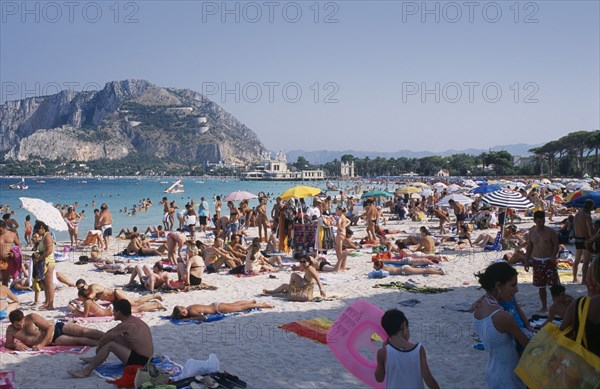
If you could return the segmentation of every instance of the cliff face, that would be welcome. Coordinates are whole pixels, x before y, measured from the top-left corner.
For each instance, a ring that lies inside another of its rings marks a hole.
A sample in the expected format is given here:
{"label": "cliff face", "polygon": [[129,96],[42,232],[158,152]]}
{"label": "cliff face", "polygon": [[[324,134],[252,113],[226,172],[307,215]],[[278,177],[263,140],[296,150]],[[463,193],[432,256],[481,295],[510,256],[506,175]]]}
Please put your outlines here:
{"label": "cliff face", "polygon": [[60,159],[86,161],[103,158],[119,159],[135,153],[187,163],[216,162],[220,161],[242,163],[256,159],[266,150],[256,134],[219,106],[198,93],[193,91],[159,87],[143,80],[128,80],[108,83],[101,91],[93,92],[64,91],[54,95],[7,102],[0,106],[0,155],[7,159],[25,160],[34,156],[50,159]]}

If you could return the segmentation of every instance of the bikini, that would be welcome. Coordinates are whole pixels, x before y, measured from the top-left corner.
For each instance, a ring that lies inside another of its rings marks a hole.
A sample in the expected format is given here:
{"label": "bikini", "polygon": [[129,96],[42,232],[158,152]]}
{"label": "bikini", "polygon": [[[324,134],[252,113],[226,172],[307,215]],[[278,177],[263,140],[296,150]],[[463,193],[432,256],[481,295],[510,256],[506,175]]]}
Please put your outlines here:
{"label": "bikini", "polygon": [[[202,278],[196,277],[195,275],[191,274],[190,275],[190,285],[197,286],[197,285],[201,285],[202,282]],[[202,266],[196,265],[198,266],[191,266],[189,270],[201,267],[204,267]]]}

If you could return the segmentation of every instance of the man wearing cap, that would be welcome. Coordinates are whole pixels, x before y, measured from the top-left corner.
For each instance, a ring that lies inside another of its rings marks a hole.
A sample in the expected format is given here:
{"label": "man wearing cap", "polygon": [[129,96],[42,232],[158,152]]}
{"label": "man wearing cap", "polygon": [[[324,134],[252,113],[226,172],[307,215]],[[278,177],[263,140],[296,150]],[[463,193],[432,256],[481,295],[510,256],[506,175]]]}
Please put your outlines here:
{"label": "man wearing cap", "polygon": [[318,197],[314,197],[313,200],[312,206],[309,207],[305,213],[307,221],[318,220],[321,215],[321,211],[319,207],[322,202],[321,201]]}

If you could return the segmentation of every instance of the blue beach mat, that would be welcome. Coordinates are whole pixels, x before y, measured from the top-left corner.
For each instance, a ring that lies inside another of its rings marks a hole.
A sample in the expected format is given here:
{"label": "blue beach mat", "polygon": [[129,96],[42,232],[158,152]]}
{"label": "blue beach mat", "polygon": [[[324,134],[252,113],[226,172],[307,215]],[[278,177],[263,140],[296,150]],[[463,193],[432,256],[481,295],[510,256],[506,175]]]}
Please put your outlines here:
{"label": "blue beach mat", "polygon": [[231,313],[227,314],[211,314],[205,315],[207,319],[205,320],[184,320],[172,318],[171,316],[160,316],[160,318],[164,320],[169,320],[173,324],[177,325],[200,324],[210,322],[219,321],[225,319],[229,317],[261,310],[260,308],[252,308],[254,309],[249,309],[242,312]]}
{"label": "blue beach mat", "polygon": [[[105,363],[97,367],[94,371],[96,375],[106,380],[116,380],[122,377],[124,372],[124,364],[120,362],[116,363]],[[154,356],[151,361],[161,370],[169,373],[171,379],[175,380],[175,378],[183,373],[183,367],[175,362],[171,361],[169,357],[164,356],[162,362],[160,357]]]}

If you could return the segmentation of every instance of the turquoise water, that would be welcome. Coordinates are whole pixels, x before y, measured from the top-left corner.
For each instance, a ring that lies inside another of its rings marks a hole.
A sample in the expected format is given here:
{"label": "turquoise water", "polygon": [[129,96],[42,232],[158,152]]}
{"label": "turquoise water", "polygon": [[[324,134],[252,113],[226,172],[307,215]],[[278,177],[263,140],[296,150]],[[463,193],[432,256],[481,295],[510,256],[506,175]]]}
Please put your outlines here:
{"label": "turquoise water", "polygon": [[[25,217],[29,213],[20,207],[21,203],[19,197],[39,198],[54,204],[73,204],[78,201],[77,212],[85,211],[85,218],[80,222],[79,237],[85,237],[86,232],[93,228],[93,210],[103,203],[107,204],[113,216],[113,234],[115,235],[123,228],[136,226],[143,231],[150,225],[161,224],[163,207],[159,203],[163,196],[175,201],[178,207],[183,208],[186,203],[192,200],[198,203],[203,195],[208,201],[211,215],[216,211],[213,196],[220,195],[222,199],[232,191],[242,190],[257,194],[261,191],[270,195],[271,201],[268,205],[269,214],[275,198],[287,189],[299,185],[314,186],[326,190],[325,181],[313,182],[282,182],[264,181],[260,182],[235,180],[207,179],[202,183],[200,179],[182,179],[186,193],[176,194],[167,194],[162,192],[173,183],[175,179],[99,179],[94,178],[76,179],[65,179],[59,178],[25,179],[28,190],[9,190],[7,185],[20,182],[17,178],[1,178],[0,183],[0,204],[8,205],[17,212],[13,218],[20,224],[19,237],[23,236]],[[143,198],[150,198],[153,204],[147,212],[138,212],[134,215],[123,211],[124,207],[129,210]],[[68,232],[55,232],[58,240],[68,240]],[[259,204],[255,198],[249,201],[251,207]],[[228,211],[224,203],[222,211],[227,216]],[[44,180],[46,183],[38,183],[37,180]],[[96,201],[96,207],[92,206],[92,201]],[[32,214],[32,222],[36,218]]]}

